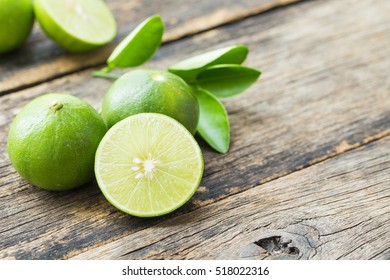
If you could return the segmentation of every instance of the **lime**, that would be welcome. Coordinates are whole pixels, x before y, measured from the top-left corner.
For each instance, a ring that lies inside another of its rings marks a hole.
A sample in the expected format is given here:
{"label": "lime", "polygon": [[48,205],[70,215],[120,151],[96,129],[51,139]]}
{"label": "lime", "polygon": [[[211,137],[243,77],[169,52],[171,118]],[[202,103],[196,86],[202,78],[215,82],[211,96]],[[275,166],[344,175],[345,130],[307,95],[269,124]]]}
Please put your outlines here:
{"label": "lime", "polygon": [[64,48],[72,52],[86,52],[106,44],[112,40],[116,34],[116,22],[111,12],[103,0],[34,0],[34,9],[37,19],[47,35]]}
{"label": "lime", "polygon": [[165,71],[146,69],[141,69],[128,72],[115,81],[105,96],[103,101],[101,114],[109,128],[119,121],[129,116],[140,113],[160,113],[172,117],[184,125],[191,133],[195,133],[199,118],[199,106],[197,101],[193,94],[192,89],[180,77]]}
{"label": "lime", "polygon": [[0,53],[5,53],[13,50],[19,47],[24,43],[31,31],[33,24],[34,19],[33,6],[31,0],[0,0]]}
{"label": "lime", "polygon": [[20,175],[30,183],[44,189],[53,190],[65,190],[77,187],[84,184],[93,179],[94,175],[94,156],[99,143],[106,132],[106,126],[98,113],[92,106],[76,97],[64,94],[46,94],[35,99],[26,105],[18,114],[11,125],[8,137],[8,154],[13,165]]}
{"label": "lime", "polygon": [[98,184],[104,195],[111,204],[122,211],[135,216],[146,217],[159,216],[173,211],[181,206],[191,198],[199,185],[203,172],[203,160],[200,148],[191,134],[178,122],[168,116],[152,113],[144,113],[129,117],[119,122],[111,128],[103,138],[96,152],[95,167],[95,173]]}

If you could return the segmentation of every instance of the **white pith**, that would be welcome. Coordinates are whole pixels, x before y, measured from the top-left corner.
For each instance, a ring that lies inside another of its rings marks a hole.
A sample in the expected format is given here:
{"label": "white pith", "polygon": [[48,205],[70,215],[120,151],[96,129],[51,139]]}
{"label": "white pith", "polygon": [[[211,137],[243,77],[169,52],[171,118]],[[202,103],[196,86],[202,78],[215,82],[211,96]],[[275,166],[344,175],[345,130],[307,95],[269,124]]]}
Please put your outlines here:
{"label": "white pith", "polygon": [[154,172],[159,164],[161,163],[158,159],[154,159],[152,155],[149,152],[147,159],[143,160],[140,159],[136,157],[134,157],[133,161],[134,165],[131,169],[131,170],[136,172],[135,175],[135,179],[140,179],[144,177],[145,176],[151,179],[154,177]]}

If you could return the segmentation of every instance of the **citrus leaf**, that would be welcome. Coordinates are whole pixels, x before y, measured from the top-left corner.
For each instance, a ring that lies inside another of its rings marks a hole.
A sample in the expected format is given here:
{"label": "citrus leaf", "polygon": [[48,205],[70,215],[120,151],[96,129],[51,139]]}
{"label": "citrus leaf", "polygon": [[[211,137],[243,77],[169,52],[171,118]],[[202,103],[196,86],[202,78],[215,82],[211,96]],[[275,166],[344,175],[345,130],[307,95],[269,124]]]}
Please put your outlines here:
{"label": "citrus leaf", "polygon": [[212,51],[190,58],[177,63],[167,70],[181,77],[188,82],[191,83],[195,82],[198,74],[210,66],[220,64],[241,64],[245,59],[248,53],[248,49],[246,46],[239,45],[235,46],[232,46]]}
{"label": "citrus leaf", "polygon": [[197,80],[199,86],[206,90],[210,92],[217,97],[224,98],[236,95],[242,92],[252,85],[257,80],[261,73],[255,69],[239,65],[226,64],[224,65],[218,65],[212,66],[203,71],[198,75]]}
{"label": "citrus leaf", "polygon": [[139,66],[151,58],[160,45],[164,30],[164,24],[160,16],[154,15],[145,20],[132,31],[114,50],[107,61],[109,68],[120,67],[122,68]]}
{"label": "citrus leaf", "polygon": [[230,129],[228,117],[227,113],[222,103],[215,97],[210,93],[202,89],[198,88],[194,90],[196,94],[197,99],[199,103],[200,112],[199,121],[198,125],[197,130],[200,136],[214,149],[220,153],[225,153],[228,151],[230,142]]}

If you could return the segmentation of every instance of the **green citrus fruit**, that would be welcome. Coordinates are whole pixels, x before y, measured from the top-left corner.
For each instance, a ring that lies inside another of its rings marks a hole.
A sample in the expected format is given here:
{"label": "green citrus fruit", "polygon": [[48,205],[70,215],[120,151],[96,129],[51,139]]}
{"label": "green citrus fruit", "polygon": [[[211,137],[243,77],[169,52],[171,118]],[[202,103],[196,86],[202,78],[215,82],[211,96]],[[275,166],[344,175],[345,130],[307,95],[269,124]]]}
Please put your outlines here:
{"label": "green citrus fruit", "polygon": [[40,24],[49,37],[64,48],[72,52],[87,52],[104,45],[111,41],[115,37],[117,28],[115,20],[111,12],[103,0],[34,0],[34,10],[37,18]]}
{"label": "green citrus fruit", "polygon": [[33,24],[34,19],[33,6],[31,0],[0,0],[0,53],[5,53],[13,50],[19,47],[24,43],[31,31]]}
{"label": "green citrus fruit", "polygon": [[25,106],[18,114],[11,125],[8,137],[8,154],[13,165],[20,175],[30,183],[47,190],[68,190],[84,184],[93,179],[94,175],[94,156],[99,143],[106,132],[106,127],[101,117],[92,106],[76,97],[64,94],[46,94],[35,99]]}
{"label": "green citrus fruit", "polygon": [[95,165],[95,173],[98,184],[104,195],[110,203],[122,211],[129,214],[142,217],[158,216],[169,213],[181,206],[191,198],[199,185],[203,172],[203,160],[200,148],[192,135],[185,127],[175,120],[165,115],[152,113],[144,113],[131,116],[119,122],[111,128],[103,138],[96,152]]}
{"label": "green citrus fruit", "polygon": [[115,81],[105,96],[103,101],[101,114],[109,128],[119,121],[129,116],[140,113],[160,113],[172,117],[184,125],[191,133],[195,133],[197,127],[199,116],[199,106],[197,101],[192,92],[192,89],[179,77],[168,72],[148,69],[141,69],[128,72]]}

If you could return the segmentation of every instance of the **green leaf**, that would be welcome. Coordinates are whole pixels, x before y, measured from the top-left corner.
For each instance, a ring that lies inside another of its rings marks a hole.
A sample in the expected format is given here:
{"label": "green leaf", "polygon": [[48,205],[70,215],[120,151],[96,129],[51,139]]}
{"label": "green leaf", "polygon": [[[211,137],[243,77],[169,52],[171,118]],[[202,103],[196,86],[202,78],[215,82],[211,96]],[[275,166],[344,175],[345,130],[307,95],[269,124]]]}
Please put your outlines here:
{"label": "green leaf", "polygon": [[181,77],[188,82],[191,83],[195,82],[198,75],[202,71],[210,66],[220,64],[241,64],[245,60],[248,53],[248,49],[246,46],[239,45],[227,47],[209,52],[187,59],[177,63],[167,70]]}
{"label": "green leaf", "polygon": [[261,72],[255,69],[239,65],[226,64],[220,65],[212,66],[203,71],[198,75],[197,80],[199,86],[207,90],[217,97],[224,98],[236,95],[242,92],[251,86],[260,76]]}
{"label": "green leaf", "polygon": [[139,66],[151,58],[160,45],[164,30],[164,24],[160,16],[154,15],[145,20],[132,31],[114,50],[107,61],[109,68],[120,67],[122,68]]}
{"label": "green leaf", "polygon": [[227,113],[222,103],[215,97],[211,94],[205,90],[197,88],[199,89],[194,89],[197,99],[199,103],[200,110],[200,114],[198,126],[197,130],[200,135],[212,148],[221,153],[225,153],[228,151],[230,142],[230,129],[228,117]]}

